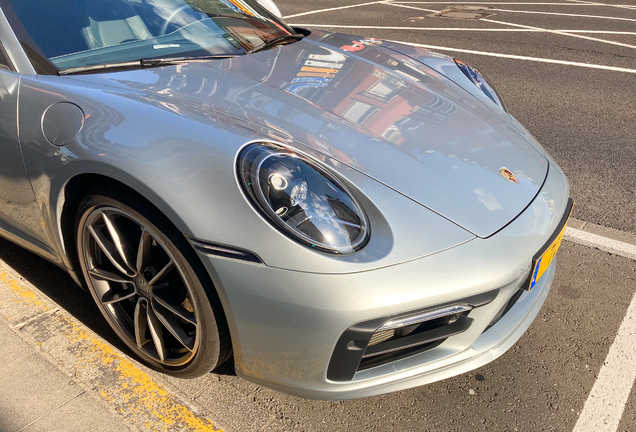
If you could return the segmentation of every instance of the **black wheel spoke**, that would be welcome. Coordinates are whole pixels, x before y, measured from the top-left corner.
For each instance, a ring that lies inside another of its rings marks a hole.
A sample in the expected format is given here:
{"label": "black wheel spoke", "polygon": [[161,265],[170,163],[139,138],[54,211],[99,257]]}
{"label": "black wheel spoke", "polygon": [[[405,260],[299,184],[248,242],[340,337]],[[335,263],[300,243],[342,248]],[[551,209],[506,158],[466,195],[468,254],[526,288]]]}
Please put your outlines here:
{"label": "black wheel spoke", "polygon": [[163,334],[163,329],[162,325],[150,304],[147,308],[147,322],[150,333],[159,357],[161,361],[164,361],[168,354]]}
{"label": "black wheel spoke", "polygon": [[113,292],[112,288],[108,291],[102,295],[101,300],[103,304],[107,305],[117,303],[130,298],[134,297],[137,293],[133,286],[131,285],[130,289],[122,292]]}
{"label": "black wheel spoke", "polygon": [[138,247],[137,254],[136,265],[136,269],[138,274],[142,274],[150,255],[150,249],[152,241],[152,237],[148,231],[144,229],[141,236]]}
{"label": "black wheel spoke", "polygon": [[113,244],[115,248],[119,254],[123,262],[126,266],[128,271],[130,271],[133,275],[136,272],[135,267],[132,263],[129,258],[132,255],[131,250],[129,243],[125,241],[122,235],[116,226],[114,220],[112,216],[107,214],[103,214],[103,219],[106,227],[112,239]]}
{"label": "black wheel spoke", "polygon": [[152,286],[153,286],[163,278],[169,274],[170,272],[174,267],[174,263],[171,259],[168,264],[163,267],[152,279],[149,283],[151,287]]}
{"label": "black wheel spoke", "polygon": [[121,283],[130,283],[131,281],[129,278],[122,276],[116,274],[102,269],[97,268],[93,268],[93,269],[89,271],[90,275],[96,279]]}
{"label": "black wheel spoke", "polygon": [[133,277],[136,273],[131,272],[114,245],[100,230],[96,229],[92,226],[88,226],[88,230],[103,253],[119,272],[128,276]]}
{"label": "black wheel spoke", "polygon": [[161,295],[159,291],[155,291],[154,294],[153,299],[160,305],[177,316],[195,325],[197,324],[194,314],[186,309],[181,305],[177,304],[166,297]]}
{"label": "black wheel spoke", "polygon": [[146,310],[147,306],[147,302],[143,299],[139,299],[137,302],[134,314],[135,337],[138,348],[142,348],[149,341],[146,337],[146,332],[148,325],[147,311]]}
{"label": "black wheel spoke", "polygon": [[180,323],[170,311],[159,304],[155,301],[153,301],[152,307],[156,316],[167,330],[185,347],[191,352],[194,348],[194,338],[186,334]]}

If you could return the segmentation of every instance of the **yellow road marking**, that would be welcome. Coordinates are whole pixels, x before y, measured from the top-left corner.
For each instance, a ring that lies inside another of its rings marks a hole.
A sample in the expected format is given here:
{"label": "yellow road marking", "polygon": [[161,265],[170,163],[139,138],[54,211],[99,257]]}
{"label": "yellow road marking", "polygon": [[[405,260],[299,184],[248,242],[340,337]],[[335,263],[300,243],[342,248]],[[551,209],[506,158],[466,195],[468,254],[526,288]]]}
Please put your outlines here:
{"label": "yellow road marking", "polygon": [[199,432],[219,431],[209,419],[196,414],[175,395],[159,384],[132,362],[64,312],[53,315],[44,313],[56,309],[52,302],[20,281],[10,273],[0,268],[0,312],[11,324],[42,315],[42,319],[34,319],[24,330],[46,351],[74,373],[74,377],[95,389],[100,396],[141,430]]}

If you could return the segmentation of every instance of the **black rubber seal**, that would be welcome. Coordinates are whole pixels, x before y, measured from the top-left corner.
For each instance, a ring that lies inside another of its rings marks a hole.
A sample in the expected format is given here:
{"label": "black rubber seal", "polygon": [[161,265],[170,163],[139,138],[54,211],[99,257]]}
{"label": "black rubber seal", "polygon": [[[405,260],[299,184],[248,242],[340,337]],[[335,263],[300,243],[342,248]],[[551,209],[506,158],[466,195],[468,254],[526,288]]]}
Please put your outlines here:
{"label": "black rubber seal", "polygon": [[569,198],[565,211],[558,226],[549,239],[537,253],[533,256],[531,270],[523,284],[521,286],[523,290],[530,291],[531,289],[531,284],[536,264],[543,254],[547,251],[563,230],[569,219],[573,210],[574,202],[573,198]]}

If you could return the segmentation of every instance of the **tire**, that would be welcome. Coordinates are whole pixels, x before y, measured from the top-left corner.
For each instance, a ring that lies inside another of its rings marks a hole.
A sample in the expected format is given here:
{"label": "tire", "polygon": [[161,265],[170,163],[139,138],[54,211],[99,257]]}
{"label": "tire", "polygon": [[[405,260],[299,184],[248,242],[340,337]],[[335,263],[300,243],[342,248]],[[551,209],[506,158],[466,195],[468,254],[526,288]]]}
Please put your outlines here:
{"label": "tire", "polygon": [[228,327],[217,293],[197,256],[183,235],[157,210],[144,200],[131,194],[110,191],[95,193],[85,198],[79,208],[76,223],[76,244],[79,261],[86,284],[100,310],[112,328],[128,347],[146,364],[159,371],[182,378],[194,378],[210,372],[231,357],[232,351]]}

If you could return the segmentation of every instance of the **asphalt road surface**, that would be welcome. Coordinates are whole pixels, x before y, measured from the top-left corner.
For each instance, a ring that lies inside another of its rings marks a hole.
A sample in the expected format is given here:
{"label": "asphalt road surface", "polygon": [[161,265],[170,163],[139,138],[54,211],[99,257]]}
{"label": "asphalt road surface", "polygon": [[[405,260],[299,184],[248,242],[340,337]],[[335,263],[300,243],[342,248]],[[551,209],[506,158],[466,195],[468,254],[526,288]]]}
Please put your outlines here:
{"label": "asphalt road surface", "polygon": [[[425,386],[381,396],[352,401],[330,402],[304,400],[252,384],[236,376],[229,364],[219,374],[212,374],[193,380],[183,380],[161,376],[175,387],[179,394],[203,407],[219,426],[230,432],[321,431],[572,431],[584,407],[636,290],[636,261],[570,242],[565,242],[559,252],[557,277],[544,307],[528,331],[511,350],[489,365],[459,376]],[[116,347],[128,353],[102,318],[88,293],[81,291],[63,271],[0,238],[0,259],[7,264],[73,316]],[[617,430],[623,432],[636,431],[636,391],[632,389]]]}
{"label": "asphalt road surface", "polygon": [[[568,175],[577,204],[574,216],[585,221],[636,233],[636,0],[601,0],[597,2],[574,0],[502,0],[495,2],[467,2],[395,1],[307,14],[312,11],[369,3],[374,0],[278,0],[277,4],[290,24],[377,38],[441,47],[438,51],[456,57],[474,65],[490,78],[504,99],[509,110],[546,148]],[[477,5],[493,8],[488,21],[434,18],[429,15],[454,5]],[[526,60],[491,56],[493,55],[524,56]],[[605,67],[599,69],[574,65],[570,63]],[[611,68],[629,69],[619,73]],[[558,63],[544,63],[553,59]]]}
{"label": "asphalt road surface", "polygon": [[[547,0],[488,3],[383,2],[342,9],[346,6],[373,2],[369,0],[277,0],[287,22],[301,26],[439,47],[438,51],[458,57],[480,68],[496,85],[511,112],[537,137],[567,172],[576,201],[576,219],[636,234],[636,0],[599,0],[606,4],[576,0]],[[355,401],[325,402],[304,400],[257,386],[236,377],[231,367],[195,380],[167,379],[181,395],[195,402],[228,431],[544,431],[574,431],[609,356],[632,310],[631,302],[636,292],[636,260],[566,241],[559,252],[557,276],[546,304],[527,333],[503,357],[471,373],[409,390]],[[89,295],[77,288],[67,274],[0,238],[0,258],[76,318],[119,349],[128,352],[105,323]],[[491,21],[433,18],[428,15],[455,4],[493,6]],[[636,432],[636,391],[633,385],[618,424],[612,430]],[[629,347],[636,346],[634,333],[626,339]],[[627,385],[634,378],[626,372]]]}

